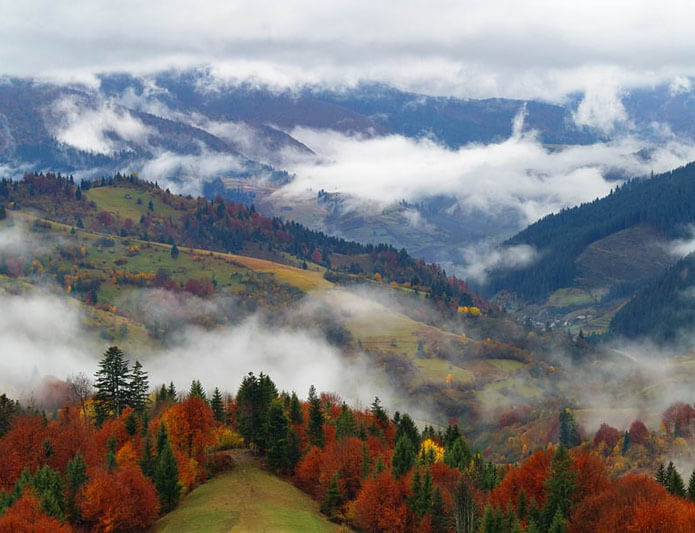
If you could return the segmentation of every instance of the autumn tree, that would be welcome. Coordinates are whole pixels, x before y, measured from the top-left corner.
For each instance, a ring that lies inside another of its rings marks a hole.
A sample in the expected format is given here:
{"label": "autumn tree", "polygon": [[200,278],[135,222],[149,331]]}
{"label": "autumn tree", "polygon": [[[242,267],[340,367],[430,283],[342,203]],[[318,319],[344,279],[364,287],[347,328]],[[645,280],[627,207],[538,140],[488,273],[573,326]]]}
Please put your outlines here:
{"label": "autumn tree", "polygon": [[40,502],[31,494],[25,494],[0,517],[0,533],[34,532],[39,533],[68,533],[72,532],[72,528],[68,525],[61,523],[61,521],[42,512]]}

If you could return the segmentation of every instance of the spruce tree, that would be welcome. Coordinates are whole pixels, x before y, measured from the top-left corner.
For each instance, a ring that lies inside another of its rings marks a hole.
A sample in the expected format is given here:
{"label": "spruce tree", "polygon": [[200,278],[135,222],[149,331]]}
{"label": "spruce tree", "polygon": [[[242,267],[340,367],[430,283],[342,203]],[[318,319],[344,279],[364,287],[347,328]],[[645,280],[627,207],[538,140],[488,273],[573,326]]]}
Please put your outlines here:
{"label": "spruce tree", "polygon": [[265,424],[268,410],[273,399],[277,398],[277,390],[271,379],[262,372],[257,378],[253,373],[249,373],[243,380],[236,397],[237,409],[236,413],[238,430],[247,443],[256,447],[261,451],[265,451]]}
{"label": "spruce tree", "polygon": [[336,421],[336,439],[340,440],[342,438],[354,436],[356,431],[354,419],[352,412],[347,406],[345,402],[342,403],[340,414]]}
{"label": "spruce tree", "polygon": [[447,519],[445,512],[444,502],[442,496],[439,486],[436,486],[433,493],[431,511],[433,533],[443,533],[447,530],[446,525]]}
{"label": "spruce tree", "polygon": [[335,518],[338,511],[343,504],[343,498],[338,485],[338,473],[335,473],[332,478],[328,488],[321,503],[320,510],[321,512],[330,518]]}
{"label": "spruce tree", "polygon": [[309,391],[309,413],[308,432],[309,440],[311,444],[319,447],[323,447],[324,441],[323,427],[324,417],[319,399],[316,394],[316,388],[312,385]]}
{"label": "spruce tree", "polygon": [[299,435],[295,428],[289,427],[287,434],[287,463],[288,473],[293,474],[296,466],[301,457],[301,440]]}
{"label": "spruce tree", "polygon": [[39,498],[41,509],[47,515],[52,516],[60,520],[64,520],[65,514],[64,489],[59,474],[47,465],[45,465],[35,471],[31,482]]}
{"label": "spruce tree", "polygon": [[168,438],[167,437],[161,451],[158,456],[154,474],[154,482],[159,498],[162,513],[167,513],[177,506],[182,486],[178,483],[178,465]]}
{"label": "spruce tree", "polygon": [[130,375],[128,363],[122,351],[116,345],[108,348],[99,364],[99,369],[95,375],[96,380],[95,387],[97,391],[94,398],[97,425],[101,425],[109,415],[120,416],[121,412],[130,402],[130,390],[129,385]]}
{"label": "spruce tree", "polygon": [[87,481],[88,477],[86,471],[86,465],[82,456],[78,452],[67,464],[65,475],[66,487],[66,516],[72,521],[77,521],[80,517],[80,511],[76,499],[77,493],[83,484]]}
{"label": "spruce tree", "polygon": [[626,431],[624,433],[622,446],[621,449],[621,455],[625,455],[629,449],[630,445],[630,438],[629,433],[630,432]]}
{"label": "spruce tree", "polygon": [[171,246],[171,250],[170,252],[171,258],[176,259],[178,258],[179,254],[179,250],[176,244],[174,244]]}
{"label": "spruce tree", "polygon": [[204,401],[207,401],[206,394],[202,385],[199,380],[193,379],[191,385],[189,392],[189,397],[195,397],[199,398]]}
{"label": "spruce tree", "polygon": [[398,479],[405,474],[414,466],[416,458],[416,451],[408,437],[402,436],[396,443],[392,460],[393,474],[396,479]]}
{"label": "spruce tree", "polygon": [[541,516],[541,520],[543,529],[547,530],[554,520],[557,513],[559,512],[562,519],[568,519],[571,512],[573,494],[576,487],[576,474],[571,468],[572,463],[568,451],[564,446],[560,445],[557,450],[551,462],[550,475],[546,483],[546,503]]}
{"label": "spruce tree", "polygon": [[420,443],[420,434],[413,420],[408,414],[404,414],[398,419],[397,428],[395,439],[397,441],[402,436],[409,438],[414,447],[417,448]]}
{"label": "spruce tree", "polygon": [[140,362],[136,360],[132,370],[129,389],[129,394],[130,404],[137,413],[141,416],[143,415],[148,403],[149,387],[148,374],[144,371]]}
{"label": "spruce tree", "polygon": [[168,441],[168,435],[167,431],[166,426],[163,421],[160,424],[158,432],[157,439],[156,447],[157,455],[161,454]]}
{"label": "spruce tree", "polygon": [[139,464],[142,471],[144,475],[150,478],[153,478],[155,470],[156,464],[156,458],[153,453],[151,440],[148,435],[144,440],[144,445],[143,454],[140,460]]}
{"label": "spruce tree", "polygon": [[215,418],[218,422],[222,423],[226,423],[226,416],[224,408],[224,404],[222,396],[220,390],[216,387],[214,390],[210,403],[210,406],[213,412]]}
{"label": "spruce tree", "polygon": [[445,449],[443,461],[449,467],[458,469],[462,472],[466,471],[470,465],[472,455],[467,442],[462,436],[457,437],[451,445]]}
{"label": "spruce tree", "polygon": [[694,470],[689,479],[688,489],[687,490],[687,495],[688,497],[691,501],[695,501],[695,472]]}
{"label": "spruce tree", "polygon": [[560,508],[558,508],[548,529],[548,533],[566,533],[567,529],[566,521]]}
{"label": "spruce tree", "polygon": [[117,442],[115,436],[110,436],[107,442],[106,467],[108,471],[112,471],[116,469],[118,465],[116,459],[116,450]]}
{"label": "spruce tree", "polygon": [[567,448],[571,448],[580,444],[581,442],[573,413],[569,408],[565,408],[560,412],[559,419],[559,441],[561,445]]}
{"label": "spruce tree", "polygon": [[303,418],[302,407],[300,402],[295,392],[293,391],[290,399],[289,412],[289,416],[291,424],[296,424],[301,425],[303,422]]}
{"label": "spruce tree", "polygon": [[669,493],[681,497],[686,497],[686,489],[682,478],[673,463],[670,461],[666,470],[666,487]]}
{"label": "spruce tree", "polygon": [[665,467],[663,462],[661,462],[658,466],[655,475],[655,480],[660,484],[664,486],[666,486],[666,472]]}
{"label": "spruce tree", "polygon": [[388,417],[385,411],[381,406],[380,399],[376,396],[371,405],[370,410],[375,419],[378,426],[383,429],[388,426]]}
{"label": "spruce tree", "polygon": [[272,401],[268,411],[265,432],[265,440],[267,452],[267,462],[271,470],[278,472],[287,468],[288,462],[287,436],[288,430],[288,420],[284,412],[284,408],[279,398]]}

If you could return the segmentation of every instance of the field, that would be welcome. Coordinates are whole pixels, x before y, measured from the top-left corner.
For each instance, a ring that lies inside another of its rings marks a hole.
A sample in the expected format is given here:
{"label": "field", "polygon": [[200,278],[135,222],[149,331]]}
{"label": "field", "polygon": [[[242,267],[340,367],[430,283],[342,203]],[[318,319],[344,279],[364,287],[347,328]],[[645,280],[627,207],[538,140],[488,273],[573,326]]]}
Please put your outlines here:
{"label": "field", "polygon": [[322,532],[349,531],[330,522],[319,514],[318,504],[300,490],[260,468],[253,457],[246,452],[238,451],[233,456],[237,464],[232,470],[217,477],[197,488],[184,498],[178,508],[161,519],[154,530],[162,533],[271,532]]}

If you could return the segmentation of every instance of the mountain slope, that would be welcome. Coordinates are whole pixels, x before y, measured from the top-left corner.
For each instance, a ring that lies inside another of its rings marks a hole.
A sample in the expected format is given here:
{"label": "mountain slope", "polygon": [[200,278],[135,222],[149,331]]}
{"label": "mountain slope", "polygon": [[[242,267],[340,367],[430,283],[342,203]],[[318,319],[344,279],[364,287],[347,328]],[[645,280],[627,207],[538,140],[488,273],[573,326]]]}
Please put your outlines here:
{"label": "mountain slope", "polygon": [[[582,275],[582,265],[580,257],[586,258],[591,252],[587,247],[600,240],[615,235],[624,230],[641,226],[647,229],[648,235],[666,245],[669,239],[689,237],[688,225],[695,221],[695,162],[675,170],[656,176],[648,180],[633,180],[617,188],[608,196],[580,206],[547,216],[510,239],[505,244],[510,246],[527,245],[534,247],[540,254],[538,261],[527,268],[493,273],[489,291],[494,292],[504,289],[511,289],[529,299],[540,300],[558,288],[575,286]],[[642,245],[646,236],[635,239],[631,254],[643,253]],[[607,284],[608,289],[615,288],[621,280],[615,280]],[[662,265],[670,263],[664,250]]]}

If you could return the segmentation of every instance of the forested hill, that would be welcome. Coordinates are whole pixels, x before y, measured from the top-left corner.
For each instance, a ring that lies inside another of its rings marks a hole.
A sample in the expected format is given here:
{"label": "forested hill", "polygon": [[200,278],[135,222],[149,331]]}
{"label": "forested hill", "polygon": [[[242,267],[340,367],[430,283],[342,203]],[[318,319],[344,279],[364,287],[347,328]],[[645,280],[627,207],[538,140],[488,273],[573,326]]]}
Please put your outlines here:
{"label": "forested hill", "polygon": [[632,339],[646,336],[658,344],[692,343],[692,333],[695,322],[695,294],[693,290],[695,283],[695,255],[691,254],[674,265],[660,277],[652,281],[639,291],[614,317],[610,326],[610,333]]}
{"label": "forested hill", "polygon": [[667,238],[686,237],[689,224],[695,223],[695,162],[647,180],[634,179],[618,187],[605,197],[543,218],[507,241],[507,245],[531,245],[539,252],[540,260],[523,269],[493,272],[489,288],[491,294],[503,289],[512,289],[528,299],[539,300],[558,288],[571,286],[578,274],[577,258],[591,243],[625,229],[641,225],[648,226]]}
{"label": "forested hill", "polygon": [[[37,209],[45,218],[99,232],[196,248],[261,257],[306,267],[308,262],[327,268],[327,276],[334,281],[369,277],[400,284],[427,294],[441,309],[456,312],[459,306],[477,305],[485,311],[489,305],[469,289],[464,281],[448,276],[441,266],[414,259],[403,249],[399,250],[389,245],[364,245],[314,231],[294,222],[263,216],[250,207],[218,198],[214,200],[179,196],[133,176],[115,176],[77,185],[71,177],[49,174],[26,174],[21,181],[0,180],[0,207]],[[132,203],[128,191],[134,188],[149,191],[157,201],[158,210],[151,201],[147,210],[135,210],[131,219],[122,204]]]}

